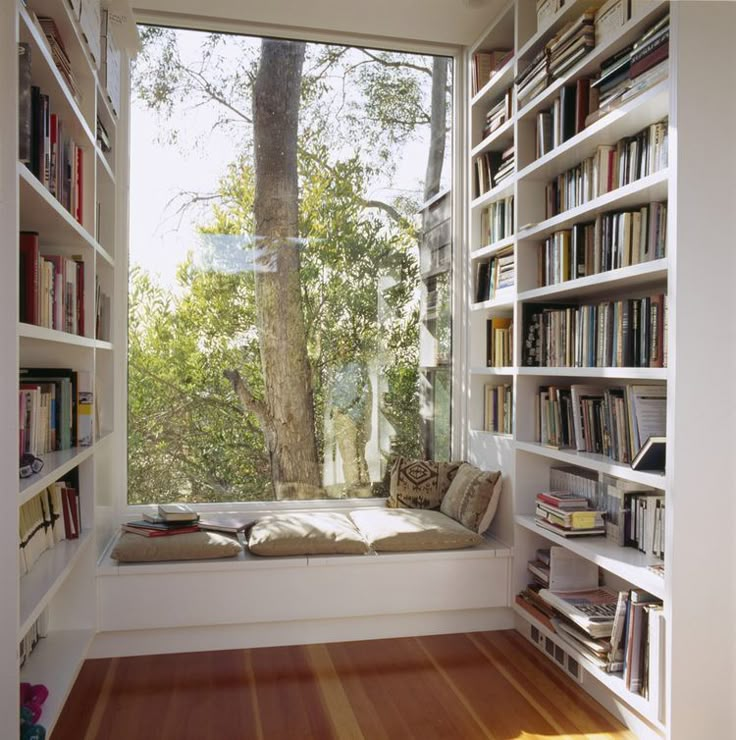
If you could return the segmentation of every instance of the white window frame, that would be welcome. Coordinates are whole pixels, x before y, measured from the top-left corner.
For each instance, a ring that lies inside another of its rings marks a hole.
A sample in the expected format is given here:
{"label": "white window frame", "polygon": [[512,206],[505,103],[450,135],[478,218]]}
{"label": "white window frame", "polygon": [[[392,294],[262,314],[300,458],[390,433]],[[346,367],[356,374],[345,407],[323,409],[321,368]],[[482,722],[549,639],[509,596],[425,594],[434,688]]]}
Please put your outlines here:
{"label": "white window frame", "polygon": [[[453,256],[452,298],[453,308],[451,385],[452,389],[452,457],[464,460],[467,448],[467,391],[464,380],[466,376],[467,302],[466,258],[467,230],[465,213],[467,170],[464,156],[467,128],[464,100],[467,81],[466,56],[464,47],[388,39],[334,32],[316,32],[312,29],[250,24],[238,21],[203,19],[186,15],[140,12],[135,15],[138,23],[186,29],[288,39],[319,43],[332,43],[412,53],[447,56],[453,60],[452,139],[452,211]],[[149,506],[128,504],[127,448],[128,380],[127,373],[129,228],[130,148],[130,74],[124,69],[123,90],[127,91],[120,122],[118,150],[119,162],[118,241],[121,247],[117,259],[115,295],[122,297],[114,303],[114,334],[117,338],[114,362],[114,423],[112,464],[115,489],[112,493],[112,513],[115,520],[138,515]],[[229,502],[194,504],[193,508],[202,512],[222,511],[239,512],[260,516],[271,512],[305,510],[327,510],[336,511],[376,506],[386,499],[375,497],[363,499],[321,499],[298,501],[267,501]]]}

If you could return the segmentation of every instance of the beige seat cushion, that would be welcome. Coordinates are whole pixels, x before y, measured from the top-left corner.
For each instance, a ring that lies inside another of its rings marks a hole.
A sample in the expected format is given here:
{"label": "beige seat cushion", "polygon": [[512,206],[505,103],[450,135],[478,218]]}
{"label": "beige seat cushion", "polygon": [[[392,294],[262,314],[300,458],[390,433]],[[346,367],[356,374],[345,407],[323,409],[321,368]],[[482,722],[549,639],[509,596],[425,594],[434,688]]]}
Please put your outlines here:
{"label": "beige seat cushion", "polygon": [[266,556],[310,555],[323,554],[363,554],[369,550],[367,543],[346,514],[323,512],[289,513],[269,515],[259,520],[250,531],[248,539],[249,550],[254,554]]}
{"label": "beige seat cushion", "polygon": [[371,547],[378,552],[398,552],[455,549],[473,546],[483,541],[481,537],[440,512],[414,509],[363,509],[350,512],[350,516]]}
{"label": "beige seat cushion", "polygon": [[441,504],[441,512],[470,529],[481,534],[487,530],[495,515],[502,488],[502,480],[500,471],[493,471],[487,472],[467,463],[463,463],[454,478]]}
{"label": "beige seat cushion", "polygon": [[111,553],[111,558],[121,562],[149,562],[208,559],[232,557],[242,552],[243,547],[236,537],[209,531],[201,531],[168,536],[146,537],[131,533],[122,532]]}
{"label": "beige seat cushion", "polygon": [[388,508],[413,508],[435,510],[439,510],[443,498],[462,462],[443,462],[405,458],[400,456],[395,461],[391,471],[389,493],[387,504]]}

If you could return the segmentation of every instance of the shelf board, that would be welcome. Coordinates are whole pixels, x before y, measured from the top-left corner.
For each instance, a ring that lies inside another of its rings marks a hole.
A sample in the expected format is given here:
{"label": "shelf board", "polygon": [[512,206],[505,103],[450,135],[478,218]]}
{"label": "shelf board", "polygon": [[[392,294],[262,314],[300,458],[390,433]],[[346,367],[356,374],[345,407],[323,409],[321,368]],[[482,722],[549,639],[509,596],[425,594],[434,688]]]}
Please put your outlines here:
{"label": "shelf board", "polygon": [[91,348],[95,346],[95,340],[90,338],[44,327],[20,322],[18,325],[18,337],[23,338],[62,343],[71,345]]}
{"label": "shelf board", "polygon": [[569,209],[560,214],[536,224],[527,226],[517,234],[517,242],[526,239],[542,240],[554,232],[568,227],[575,223],[591,219],[600,213],[612,210],[616,210],[653,201],[665,200],[667,196],[669,169],[665,168],[653,174],[600,196],[580,206]]}
{"label": "shelf board", "polygon": [[[53,98],[54,111],[60,116],[66,131],[70,133],[78,145],[87,150],[94,145],[94,136],[67,84],[54,63],[45,37],[34,23],[24,4],[18,3],[20,34],[20,40],[29,43],[33,60],[32,73],[33,84],[39,86],[42,92]],[[49,15],[61,19],[63,15],[58,12],[58,6],[55,6],[56,10]]]}
{"label": "shelf board", "polygon": [[591,453],[579,452],[573,449],[557,449],[536,443],[517,441],[516,446],[517,450],[541,456],[604,473],[625,480],[659,489],[664,490],[666,481],[665,476],[661,474],[634,470],[628,465],[616,462],[603,455]]}
{"label": "shelf board", "polygon": [[19,479],[19,506],[27,501],[75,467],[83,462],[93,454],[94,446],[87,447],[75,447],[45,454],[41,456],[44,461],[44,467],[41,472],[24,479]]}
{"label": "shelf board", "polygon": [[471,203],[471,209],[477,209],[487,205],[494,201],[505,197],[512,194],[514,190],[517,175],[513,174],[499,185],[476,198]]}
{"label": "shelf board", "polygon": [[653,555],[646,555],[631,547],[620,547],[604,536],[590,536],[565,538],[537,525],[533,515],[515,515],[516,524],[538,534],[548,540],[553,544],[561,546],[594,563],[605,570],[618,576],[635,586],[643,589],[659,598],[664,600],[664,579],[649,570],[647,566],[663,562]]}
{"label": "shelf board", "polygon": [[637,380],[667,380],[667,368],[607,367],[519,367],[518,375],[537,376],[547,376],[581,378],[615,378]]}
{"label": "shelf board", "polygon": [[114,349],[113,343],[109,341],[99,340],[94,340],[94,346],[99,350],[103,350],[110,351]]}
{"label": "shelf board", "polygon": [[18,634],[19,641],[26,634],[34,622],[53,598],[85,549],[90,546],[93,538],[91,529],[83,530],[78,539],[60,541],[40,556],[29,573],[20,576],[20,628]]}
{"label": "shelf board", "polygon": [[486,436],[491,437],[496,439],[513,440],[513,434],[495,432],[477,429],[471,429],[472,434],[475,436]]}
{"label": "shelf board", "polygon": [[544,636],[549,638],[561,647],[577,661],[590,674],[620,699],[664,733],[664,727],[657,718],[657,709],[643,696],[633,693],[627,689],[620,673],[608,673],[597,666],[584,655],[575,649],[570,643],[566,642],[514,602],[512,606],[515,613],[525,621],[537,628]]}
{"label": "shelf board", "polygon": [[515,74],[514,68],[516,57],[512,56],[507,63],[503,65],[479,91],[471,98],[471,108],[476,107],[481,107],[492,99],[501,95],[509,87],[513,84]]}
{"label": "shelf board", "polygon": [[514,141],[514,127],[515,119],[513,115],[511,118],[487,136],[476,146],[471,151],[471,159],[486,151],[491,149],[504,150]]}
{"label": "shelf board", "polygon": [[89,649],[94,635],[94,630],[89,629],[50,631],[48,635],[40,640],[20,671],[20,680],[34,684],[43,683],[49,690],[49,695],[42,708],[43,712],[40,722],[46,728],[46,737],[50,736]]}
{"label": "shelf board", "polygon": [[472,303],[470,307],[470,311],[475,311],[507,309],[513,308],[516,292],[515,286],[511,286],[497,291],[494,299],[477,303]]}
{"label": "shelf board", "polygon": [[598,146],[613,144],[624,137],[633,135],[650,125],[666,117],[669,112],[669,80],[664,80],[620,107],[613,110],[539,159],[531,163],[517,174],[518,181],[531,180],[538,180],[548,181],[578,164],[584,159],[594,154]]}
{"label": "shelf board", "polygon": [[499,251],[515,244],[515,236],[513,235],[475,250],[470,253],[470,260],[476,260],[490,256]]}
{"label": "shelf board", "polygon": [[96,160],[109,180],[111,185],[115,186],[115,176],[107,159],[102,151],[96,143],[95,148]]}
{"label": "shelf board", "polygon": [[668,271],[668,262],[667,257],[603,272],[577,279],[525,291],[518,294],[518,301],[534,301],[542,299],[585,297],[604,294],[613,290],[617,290],[623,287],[627,290],[646,285],[666,282]]}
{"label": "shelf board", "polygon": [[477,367],[471,367],[469,372],[473,375],[507,376],[514,376],[517,372],[516,368],[510,366],[502,367],[492,367],[481,366]]}
{"label": "shelf board", "polygon": [[20,206],[19,211],[20,229],[38,232],[41,243],[45,246],[85,246],[100,253],[105,252],[92,236],[61,204],[40,182],[23,163],[17,161],[17,170],[19,181]]}
{"label": "shelf board", "polygon": [[[572,68],[542,91],[518,111],[518,119],[529,117],[546,108],[551,107],[553,98],[558,94],[561,87],[583,77],[599,72],[600,63],[638,39],[646,29],[663,15],[665,9],[670,4],[664,0],[659,0],[650,4],[644,12],[631,19],[613,36],[602,44],[596,46]],[[586,8],[580,7],[580,14]]]}
{"label": "shelf board", "polygon": [[100,108],[102,108],[103,117],[103,122],[106,126],[108,135],[112,136],[113,132],[108,127],[109,123],[115,129],[117,125],[117,116],[113,111],[110,103],[107,98],[101,82],[98,77],[97,81],[96,90],[98,113]]}

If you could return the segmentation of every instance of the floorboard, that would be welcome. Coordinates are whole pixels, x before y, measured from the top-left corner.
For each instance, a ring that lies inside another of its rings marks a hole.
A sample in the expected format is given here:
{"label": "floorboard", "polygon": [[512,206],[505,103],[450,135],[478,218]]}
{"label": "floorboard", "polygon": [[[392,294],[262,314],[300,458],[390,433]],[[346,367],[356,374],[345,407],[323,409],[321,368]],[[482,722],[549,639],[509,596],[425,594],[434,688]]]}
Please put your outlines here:
{"label": "floorboard", "polygon": [[543,740],[633,740],[633,735],[515,631],[490,632],[255,649],[86,660],[54,731],[52,740],[230,740],[441,740]]}

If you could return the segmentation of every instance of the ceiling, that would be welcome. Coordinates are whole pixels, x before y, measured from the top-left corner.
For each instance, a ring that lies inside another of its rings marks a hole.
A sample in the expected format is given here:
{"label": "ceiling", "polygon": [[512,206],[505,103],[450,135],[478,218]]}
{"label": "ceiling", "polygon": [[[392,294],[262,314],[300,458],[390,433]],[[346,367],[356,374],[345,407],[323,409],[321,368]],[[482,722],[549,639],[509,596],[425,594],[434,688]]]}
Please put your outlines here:
{"label": "ceiling", "polygon": [[379,37],[395,41],[405,40],[455,46],[472,44],[508,0],[240,0],[133,0],[134,12],[139,19],[144,14],[150,21],[152,13],[164,21],[168,16],[173,20],[177,15],[202,20],[204,25],[211,21],[210,27],[217,27],[217,21],[233,20],[264,27],[263,32],[275,33],[278,29],[312,31],[316,37],[334,33],[341,34]]}

